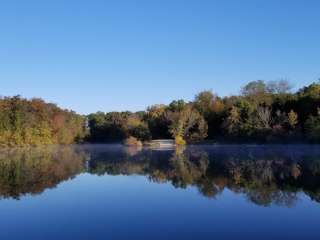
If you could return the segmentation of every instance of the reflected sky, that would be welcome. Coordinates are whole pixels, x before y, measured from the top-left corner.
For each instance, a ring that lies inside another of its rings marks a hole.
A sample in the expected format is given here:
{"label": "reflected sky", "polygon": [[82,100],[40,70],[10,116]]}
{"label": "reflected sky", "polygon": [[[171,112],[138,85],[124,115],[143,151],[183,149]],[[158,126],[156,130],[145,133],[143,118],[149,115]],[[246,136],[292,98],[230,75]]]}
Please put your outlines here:
{"label": "reflected sky", "polygon": [[320,149],[318,145],[270,146],[246,146],[242,145],[224,146],[192,146],[185,148],[162,150],[127,148],[117,145],[78,146],[0,150],[0,239],[7,239],[138,239],[215,239],[271,239],[319,239],[318,225],[320,218]]}

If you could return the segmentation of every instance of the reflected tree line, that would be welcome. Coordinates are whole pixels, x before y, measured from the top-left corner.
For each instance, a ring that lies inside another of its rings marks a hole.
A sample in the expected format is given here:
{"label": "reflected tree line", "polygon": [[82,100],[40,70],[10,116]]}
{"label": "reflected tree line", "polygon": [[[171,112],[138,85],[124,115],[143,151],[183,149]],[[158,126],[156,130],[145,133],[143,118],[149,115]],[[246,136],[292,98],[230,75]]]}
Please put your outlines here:
{"label": "reflected tree line", "polygon": [[201,194],[209,198],[215,198],[226,189],[245,195],[249,200],[257,204],[267,206],[271,204],[276,204],[290,206],[294,204],[297,199],[298,193],[302,191],[312,199],[320,203],[320,153],[312,147],[306,152],[303,147],[295,149],[293,152],[289,152],[283,147],[279,147],[273,150],[267,151],[265,149],[253,148],[249,152],[247,147],[239,148],[238,146],[232,147],[227,146],[215,149],[200,147],[177,148],[174,152],[170,151],[157,152],[149,150],[145,150],[131,154],[131,149],[127,148],[126,152],[101,152],[92,155],[90,163],[90,172],[99,175],[107,174],[120,175],[146,175],[151,181],[159,183],[169,182],[177,188],[185,188],[189,186],[195,186]]}
{"label": "reflected tree line", "polygon": [[266,206],[273,204],[288,206],[294,205],[298,198],[298,194],[302,192],[315,201],[320,202],[320,150],[315,146],[298,146],[289,151],[285,146],[265,147],[226,146],[212,147],[198,146],[182,147],[172,150],[158,151],[147,149],[116,146],[97,146],[91,147],[82,146],[80,147],[65,147],[37,148],[30,150],[8,150],[0,152],[0,194],[2,198],[18,198],[26,194],[39,194],[48,188],[52,188],[62,182],[70,179],[83,172],[99,175],[139,175],[148,177],[150,181],[158,183],[169,183],[178,188],[196,187],[203,196],[210,198],[217,198],[225,189],[242,195],[255,204]]}
{"label": "reflected tree line", "polygon": [[55,147],[41,147],[29,149],[6,149],[0,151],[0,198],[13,198],[17,199],[26,194],[31,194],[33,195],[42,193],[46,189],[55,187],[61,182],[72,178],[84,170],[84,166],[83,164],[86,154],[78,152],[72,147]]}

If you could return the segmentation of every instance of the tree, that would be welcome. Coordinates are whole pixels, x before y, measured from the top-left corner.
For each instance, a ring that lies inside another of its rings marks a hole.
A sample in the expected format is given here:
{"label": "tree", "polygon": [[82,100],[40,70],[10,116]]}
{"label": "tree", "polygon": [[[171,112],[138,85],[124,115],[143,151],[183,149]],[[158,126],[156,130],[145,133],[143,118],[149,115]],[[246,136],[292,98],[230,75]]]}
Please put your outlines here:
{"label": "tree", "polygon": [[172,112],[169,118],[170,118],[171,123],[169,128],[173,138],[181,137],[185,140],[190,141],[196,141],[201,140],[207,137],[207,124],[204,119],[197,110],[193,109],[192,106],[188,105],[182,111],[178,112]]}
{"label": "tree", "polygon": [[239,134],[240,128],[240,121],[241,121],[240,117],[240,113],[238,108],[236,107],[232,107],[230,111],[228,116],[223,124],[223,126],[229,135],[233,136],[237,136]]}
{"label": "tree", "polygon": [[305,124],[305,127],[307,135],[308,138],[313,141],[319,141],[320,139],[320,108],[318,108],[318,112],[316,116],[312,116],[312,115],[308,118]]}
{"label": "tree", "polygon": [[289,81],[285,79],[280,79],[282,80],[274,81],[270,81],[267,83],[266,90],[271,93],[276,94],[282,94],[289,93],[292,88],[292,86]]}
{"label": "tree", "polygon": [[194,105],[195,107],[199,112],[201,114],[206,118],[209,116],[213,109],[213,105],[215,98],[214,94],[211,91],[207,90],[205,91],[203,91],[196,95],[194,102]]}
{"label": "tree", "polygon": [[300,97],[304,97],[319,98],[320,96],[320,83],[313,83],[308,86],[304,87],[298,91],[299,98]]}
{"label": "tree", "polygon": [[128,117],[127,121],[124,126],[128,128],[128,135],[136,138],[141,141],[151,140],[151,134],[149,130],[148,125],[144,122],[142,120],[139,115],[135,114],[132,114],[132,115]]}
{"label": "tree", "polygon": [[254,81],[250,82],[242,88],[242,96],[254,106],[257,108],[259,106],[271,106],[271,105],[273,101],[273,97],[271,93],[268,90],[267,84],[262,80],[256,80],[258,81]]}
{"label": "tree", "polygon": [[296,100],[293,108],[299,115],[299,119],[301,122],[305,122],[309,117],[311,115],[317,115],[317,112],[320,105],[320,83],[313,83],[308,86],[304,87],[297,92],[296,96]]}
{"label": "tree", "polygon": [[242,94],[245,96],[250,96],[255,95],[262,94],[267,92],[267,87],[266,83],[262,80],[256,80],[258,81],[254,81],[250,82],[243,87],[242,90]]}
{"label": "tree", "polygon": [[208,125],[208,138],[213,139],[222,133],[220,127],[222,123],[225,116],[225,105],[221,99],[219,97],[212,93],[212,91],[206,90],[207,91],[203,91],[196,95],[195,99],[193,103],[194,106],[204,118]]}
{"label": "tree", "polygon": [[318,134],[318,120],[319,116],[318,109],[320,105],[320,82],[313,83],[300,89],[295,93],[290,91],[292,85],[286,80],[273,81],[267,82],[259,80],[250,82],[243,87],[241,95],[220,98],[208,90],[203,91],[196,95],[194,101],[188,103],[183,100],[175,100],[167,105],[160,104],[149,107],[146,111],[134,112],[99,112],[86,116],[82,116],[72,111],[64,110],[53,104],[45,102],[41,99],[36,98],[28,100],[18,96],[0,98],[0,145],[17,145],[70,144],[86,140],[90,142],[121,142],[130,136],[142,141],[153,139],[161,139],[174,138],[182,142],[198,141],[204,139],[224,139],[237,137],[238,141],[248,141],[252,142],[305,140],[320,141]]}
{"label": "tree", "polygon": [[168,107],[164,105],[156,105],[149,107],[147,110],[146,117],[146,121],[148,125],[152,138],[153,139],[166,139],[171,137],[171,133],[170,135],[169,130],[170,121],[167,115],[168,115]]}
{"label": "tree", "polygon": [[71,144],[82,140],[86,136],[85,117],[77,114],[74,112],[61,109],[54,104],[44,102],[42,99],[25,99],[19,96],[9,97],[0,99],[0,145],[37,145],[60,144]]}
{"label": "tree", "polygon": [[139,140],[149,140],[151,137],[149,129],[147,124],[142,118],[144,114],[139,113],[123,112],[113,112],[107,113],[97,112],[99,113],[89,115],[90,138],[89,140],[93,142],[108,142],[121,141],[131,136],[135,137]]}
{"label": "tree", "polygon": [[296,125],[298,124],[298,117],[297,113],[292,110],[288,113],[288,122],[291,129],[295,129]]}
{"label": "tree", "polygon": [[180,99],[181,100],[175,100],[170,103],[168,107],[169,110],[174,112],[178,111],[182,111],[185,107],[186,105],[185,101]]}
{"label": "tree", "polygon": [[256,114],[257,118],[256,127],[262,129],[270,129],[271,127],[272,122],[271,109],[266,107],[258,107]]}

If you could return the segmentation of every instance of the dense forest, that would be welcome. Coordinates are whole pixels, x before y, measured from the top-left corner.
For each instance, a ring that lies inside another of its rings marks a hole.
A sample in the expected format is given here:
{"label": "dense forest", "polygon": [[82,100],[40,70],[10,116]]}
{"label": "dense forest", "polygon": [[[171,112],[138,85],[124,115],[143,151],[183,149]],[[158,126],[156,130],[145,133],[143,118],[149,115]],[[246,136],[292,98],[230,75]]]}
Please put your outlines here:
{"label": "dense forest", "polygon": [[152,139],[175,139],[177,144],[195,143],[207,140],[218,142],[253,142],[257,143],[316,142],[320,142],[320,82],[302,88],[296,92],[292,92],[290,83],[285,80],[267,82],[259,80],[248,83],[242,88],[241,93],[237,96],[220,97],[212,92],[207,90],[196,95],[193,101],[176,100],[167,105],[160,104],[148,107],[146,111],[134,112],[99,112],[86,116],[82,116],[71,111],[61,109],[54,104],[47,103],[40,99],[27,100],[18,96],[0,98],[0,144],[9,146],[24,145],[69,144],[79,142],[90,142],[95,143],[118,142],[126,140],[130,144],[146,142]]}
{"label": "dense forest", "polygon": [[242,89],[240,95],[236,96],[220,97],[211,91],[204,91],[199,93],[191,103],[180,100],[173,101],[168,105],[156,105],[149,107],[144,111],[134,113],[130,112],[111,112],[107,113],[99,112],[88,116],[90,131],[89,140],[93,142],[111,142],[120,141],[130,137],[143,141],[154,139],[172,138],[179,144],[198,142],[204,140],[211,140],[219,142],[258,142],[262,143],[275,142],[320,142],[320,83],[313,83],[293,93],[289,82],[285,80],[267,82],[259,80],[248,83]]}
{"label": "dense forest", "polygon": [[70,144],[79,141],[84,138],[86,133],[85,124],[85,117],[79,115],[70,111],[60,109],[56,105],[46,103],[40,99],[33,99],[29,100],[22,98],[19,95],[14,97],[6,97],[0,99],[0,145],[18,146],[29,145],[67,144]]}

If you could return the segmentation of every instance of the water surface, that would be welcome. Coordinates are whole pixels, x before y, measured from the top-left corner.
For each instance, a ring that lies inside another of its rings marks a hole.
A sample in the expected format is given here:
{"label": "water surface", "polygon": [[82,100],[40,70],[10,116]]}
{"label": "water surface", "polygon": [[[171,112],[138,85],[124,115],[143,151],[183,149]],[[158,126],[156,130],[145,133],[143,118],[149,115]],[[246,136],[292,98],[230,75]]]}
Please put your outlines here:
{"label": "water surface", "polygon": [[128,148],[117,145],[87,145],[83,146],[54,147],[21,149],[0,149],[0,239],[320,239],[320,145],[294,145],[248,146],[242,145],[190,146],[186,148],[159,150]]}

